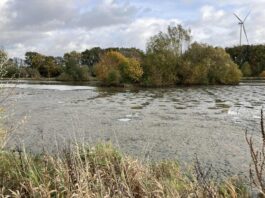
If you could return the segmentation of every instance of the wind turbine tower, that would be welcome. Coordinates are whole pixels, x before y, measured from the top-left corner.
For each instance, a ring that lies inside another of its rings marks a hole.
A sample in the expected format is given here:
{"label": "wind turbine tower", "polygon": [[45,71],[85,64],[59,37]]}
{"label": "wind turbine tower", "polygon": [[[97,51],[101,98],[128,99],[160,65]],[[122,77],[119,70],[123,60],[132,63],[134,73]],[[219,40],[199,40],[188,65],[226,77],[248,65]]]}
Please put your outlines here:
{"label": "wind turbine tower", "polygon": [[240,41],[239,43],[241,47],[242,44],[242,35],[243,31],[246,38],[248,45],[249,43],[249,42],[245,26],[245,22],[248,17],[250,14],[250,12],[249,12],[244,19],[243,21],[238,15],[234,13],[235,17],[239,20],[239,23],[238,23],[240,27]]}

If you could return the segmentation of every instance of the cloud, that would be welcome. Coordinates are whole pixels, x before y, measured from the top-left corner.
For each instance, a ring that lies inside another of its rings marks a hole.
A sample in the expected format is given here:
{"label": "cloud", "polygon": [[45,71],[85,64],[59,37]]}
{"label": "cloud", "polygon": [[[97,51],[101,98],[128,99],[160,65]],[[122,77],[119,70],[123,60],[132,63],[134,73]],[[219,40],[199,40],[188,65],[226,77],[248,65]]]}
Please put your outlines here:
{"label": "cloud", "polygon": [[[215,45],[224,47],[231,46],[239,44],[240,28],[238,24],[238,21],[233,14],[235,11],[243,20],[251,9],[251,13],[245,22],[245,24],[250,43],[252,44],[259,43],[264,43],[265,41],[264,35],[265,31],[265,27],[263,25],[263,20],[265,17],[264,9],[265,7],[265,2],[258,1],[254,0],[250,6],[248,1],[231,1],[223,0],[217,5],[210,5],[210,4],[202,6],[199,11],[199,17],[197,20],[190,23],[193,31],[194,38],[197,40]],[[247,43],[244,34],[243,43]],[[236,7],[231,6],[236,4]],[[226,7],[229,6],[229,9]]]}
{"label": "cloud", "polygon": [[73,50],[79,51],[96,46],[105,47],[134,47],[145,49],[145,44],[148,38],[161,30],[165,30],[167,25],[181,23],[186,27],[191,28],[194,40],[207,43],[218,46],[231,46],[239,43],[239,28],[237,19],[233,15],[233,11],[243,18],[251,10],[251,14],[245,23],[250,41],[252,43],[265,43],[265,37],[264,36],[265,32],[264,22],[265,14],[264,10],[265,6],[265,1],[257,0],[247,1],[249,0],[219,0],[215,1],[209,0],[179,0],[181,1],[167,0],[163,1],[163,4],[158,0],[87,0],[0,0],[0,46],[5,46],[11,56],[16,56],[23,57],[25,52],[34,50],[49,55],[61,55],[65,52]]}
{"label": "cloud", "polygon": [[[18,56],[23,57],[26,50],[34,50],[47,55],[53,55],[58,56],[63,55],[64,52],[75,50],[80,51],[90,48],[100,46],[104,48],[116,46],[131,47],[135,47],[145,49],[145,45],[147,40],[153,35],[160,31],[165,30],[168,24],[177,24],[181,21],[175,19],[167,20],[163,19],[149,18],[143,19],[138,19],[128,25],[122,24],[111,27],[108,26],[90,30],[90,31],[81,28],[68,30],[68,31],[61,30],[57,30],[44,33],[46,34],[33,36],[32,39],[28,39],[22,43],[19,43],[19,45],[14,45],[10,51],[10,56]],[[35,37],[39,38],[39,42],[33,39]],[[16,41],[19,42],[20,38]]]}
{"label": "cloud", "polygon": [[132,21],[137,11],[136,7],[132,6],[127,2],[123,3],[124,4],[119,4],[115,1],[111,0],[104,0],[102,3],[92,9],[81,14],[80,14],[76,20],[72,20],[73,23],[80,27],[92,28],[110,26],[120,24],[127,24]]}

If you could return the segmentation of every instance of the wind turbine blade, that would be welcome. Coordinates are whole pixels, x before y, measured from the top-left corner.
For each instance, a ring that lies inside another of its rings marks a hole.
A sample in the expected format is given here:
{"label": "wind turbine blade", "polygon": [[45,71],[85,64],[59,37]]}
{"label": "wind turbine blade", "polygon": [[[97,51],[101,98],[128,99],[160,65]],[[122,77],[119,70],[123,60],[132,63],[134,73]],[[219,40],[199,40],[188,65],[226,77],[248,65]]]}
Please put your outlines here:
{"label": "wind turbine blade", "polygon": [[243,22],[234,12],[235,17],[241,22],[243,23]]}
{"label": "wind turbine blade", "polygon": [[249,42],[247,34],[244,23],[243,25],[243,28],[246,39],[247,39],[247,43],[249,44]]}
{"label": "wind turbine blade", "polygon": [[250,15],[251,11],[249,11],[249,12],[246,16],[243,22],[245,22],[249,15]]}

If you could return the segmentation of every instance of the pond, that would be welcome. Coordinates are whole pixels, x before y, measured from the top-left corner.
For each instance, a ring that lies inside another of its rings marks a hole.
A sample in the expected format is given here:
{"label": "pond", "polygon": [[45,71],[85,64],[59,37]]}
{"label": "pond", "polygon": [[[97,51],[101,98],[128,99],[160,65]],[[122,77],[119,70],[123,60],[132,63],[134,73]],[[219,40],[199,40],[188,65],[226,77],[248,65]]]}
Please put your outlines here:
{"label": "pond", "polygon": [[130,89],[94,87],[86,85],[78,86],[48,83],[33,83],[24,80],[22,83],[3,84],[4,87],[10,87],[4,91],[8,94],[8,98],[5,102],[8,116],[7,125],[15,128],[7,145],[11,149],[21,145],[34,152],[48,151],[55,152],[63,148],[71,142],[90,144],[97,142],[110,141],[124,152],[137,157],[143,161],[174,159],[179,160],[180,164],[187,166],[192,165],[196,154],[202,163],[207,165],[212,164],[215,170],[224,176],[238,175],[243,176],[247,174],[250,160],[245,135],[246,130],[256,139],[259,134],[260,111],[265,103],[265,87],[261,84],[247,84],[236,86],[212,86],[182,87],[163,89]]}

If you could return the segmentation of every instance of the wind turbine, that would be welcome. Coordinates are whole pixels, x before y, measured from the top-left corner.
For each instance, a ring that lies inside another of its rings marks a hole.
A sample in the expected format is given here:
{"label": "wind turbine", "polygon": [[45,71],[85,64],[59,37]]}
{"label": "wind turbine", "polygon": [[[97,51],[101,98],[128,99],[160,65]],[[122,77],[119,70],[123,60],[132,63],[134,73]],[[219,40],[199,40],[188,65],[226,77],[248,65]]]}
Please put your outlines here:
{"label": "wind turbine", "polygon": [[244,19],[243,21],[238,15],[234,13],[235,17],[239,20],[239,23],[238,23],[240,26],[240,47],[242,44],[242,32],[244,31],[245,36],[248,44],[249,44],[249,42],[245,26],[245,22],[248,17],[249,16],[251,12],[249,12]]}

